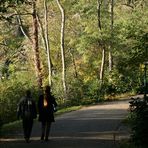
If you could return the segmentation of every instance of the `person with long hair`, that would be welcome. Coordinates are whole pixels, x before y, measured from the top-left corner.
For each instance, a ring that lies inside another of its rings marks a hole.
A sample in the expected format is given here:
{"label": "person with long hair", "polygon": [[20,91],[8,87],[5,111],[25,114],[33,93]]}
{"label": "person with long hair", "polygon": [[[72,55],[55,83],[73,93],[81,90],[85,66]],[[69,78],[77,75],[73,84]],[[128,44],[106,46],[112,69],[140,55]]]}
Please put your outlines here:
{"label": "person with long hair", "polygon": [[57,104],[54,97],[51,93],[50,88],[50,86],[46,86],[45,89],[45,94],[41,94],[39,97],[38,103],[39,119],[40,123],[41,121],[41,140],[44,141],[42,140],[48,141],[49,139],[48,140],[49,135],[52,122],[55,122],[54,115],[54,108],[57,107]]}

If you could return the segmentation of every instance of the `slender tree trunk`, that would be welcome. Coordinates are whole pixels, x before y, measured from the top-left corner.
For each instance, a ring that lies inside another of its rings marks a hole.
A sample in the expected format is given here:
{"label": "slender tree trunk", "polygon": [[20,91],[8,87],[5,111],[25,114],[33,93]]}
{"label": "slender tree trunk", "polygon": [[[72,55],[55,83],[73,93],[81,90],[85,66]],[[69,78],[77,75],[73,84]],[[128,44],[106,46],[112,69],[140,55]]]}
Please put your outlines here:
{"label": "slender tree trunk", "polygon": [[47,4],[47,0],[44,0],[44,7],[45,13],[44,11],[45,15],[45,35],[46,47],[47,55],[48,63],[48,67],[49,77],[48,75],[49,79],[49,84],[51,87],[51,82],[52,72],[51,65],[50,50],[49,42],[48,29],[48,15]]}
{"label": "slender tree trunk", "polygon": [[[110,22],[111,20],[110,28],[111,36],[111,40],[112,40],[113,36],[113,22],[114,24],[113,20],[114,22],[113,16],[114,18],[114,9],[113,11],[114,5],[114,0],[110,0],[110,11],[109,9],[110,13]],[[112,45],[112,41],[111,42],[110,40],[109,53],[109,71],[112,71],[113,63],[112,50],[113,46]]]}
{"label": "slender tree trunk", "polygon": [[102,5],[101,0],[98,0],[98,9],[97,7],[98,11],[97,10],[98,14],[98,27],[100,31],[102,29],[101,22],[101,3]]}
{"label": "slender tree trunk", "polygon": [[[104,75],[104,71],[105,59],[105,45],[104,47],[103,42],[102,44],[100,40],[100,44],[102,51],[102,58],[100,72],[100,87],[102,87],[103,79]],[[102,1],[100,0],[98,0],[98,27],[100,32],[102,28],[101,21],[101,7]]]}
{"label": "slender tree trunk", "polygon": [[103,47],[102,50],[102,59],[100,71],[100,85],[102,86],[104,76],[104,72],[105,58],[105,47]]}
{"label": "slender tree trunk", "polygon": [[62,70],[63,68],[62,72],[62,76],[63,86],[64,92],[64,96],[67,100],[67,95],[66,80],[66,73],[65,58],[65,53],[64,49],[65,51],[64,44],[64,37],[65,23],[65,13],[63,8],[60,2],[58,1],[60,0],[56,0],[59,8],[61,12],[61,49],[62,63]]}
{"label": "slender tree trunk", "polygon": [[23,26],[22,22],[21,17],[17,11],[15,11],[17,15],[16,18],[21,31],[25,38],[29,40],[31,43],[32,45],[33,43],[32,39],[28,36],[23,27]]}
{"label": "slender tree trunk", "polygon": [[33,39],[32,37],[33,45],[34,54],[35,58],[34,56],[35,62],[36,73],[38,85],[41,90],[42,86],[42,78],[41,69],[40,60],[39,53],[38,38],[38,25],[37,18],[36,7],[36,3],[34,0],[32,3],[33,14],[32,12],[33,26]]}
{"label": "slender tree trunk", "polygon": [[109,72],[113,71],[112,70],[112,66],[113,68],[112,63],[113,63],[112,60],[112,56],[111,47],[113,46],[110,46],[108,47],[109,51],[108,55],[109,61]]}

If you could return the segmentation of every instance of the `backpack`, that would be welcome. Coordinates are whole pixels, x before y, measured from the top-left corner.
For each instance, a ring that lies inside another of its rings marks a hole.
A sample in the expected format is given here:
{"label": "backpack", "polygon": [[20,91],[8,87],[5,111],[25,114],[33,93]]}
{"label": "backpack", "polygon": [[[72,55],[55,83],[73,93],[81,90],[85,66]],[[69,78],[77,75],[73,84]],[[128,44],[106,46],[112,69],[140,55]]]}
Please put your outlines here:
{"label": "backpack", "polygon": [[33,104],[32,100],[26,100],[28,99],[24,100],[23,105],[22,103],[23,113],[23,118],[29,119],[32,118]]}

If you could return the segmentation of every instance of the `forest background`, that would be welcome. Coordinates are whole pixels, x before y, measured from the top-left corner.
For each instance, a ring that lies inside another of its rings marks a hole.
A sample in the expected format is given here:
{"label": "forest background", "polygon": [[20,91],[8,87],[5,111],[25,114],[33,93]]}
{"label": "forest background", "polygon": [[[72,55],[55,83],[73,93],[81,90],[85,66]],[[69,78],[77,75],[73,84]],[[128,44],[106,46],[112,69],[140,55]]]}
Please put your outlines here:
{"label": "forest background", "polygon": [[42,88],[46,85],[50,85],[53,93],[58,102],[59,106],[71,106],[76,105],[96,103],[115,96],[127,93],[134,94],[143,93],[144,74],[144,64],[147,60],[148,54],[148,1],[146,0],[1,0],[0,3],[0,125],[16,120],[16,113],[17,103],[24,94],[24,90],[29,89],[33,92],[33,97],[37,100]]}

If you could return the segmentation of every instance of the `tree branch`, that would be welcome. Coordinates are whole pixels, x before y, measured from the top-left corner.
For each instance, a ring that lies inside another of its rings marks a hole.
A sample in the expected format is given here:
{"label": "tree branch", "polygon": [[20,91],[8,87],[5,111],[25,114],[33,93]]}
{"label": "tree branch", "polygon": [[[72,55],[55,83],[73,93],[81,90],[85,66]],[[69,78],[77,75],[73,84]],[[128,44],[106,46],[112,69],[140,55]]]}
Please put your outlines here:
{"label": "tree branch", "polygon": [[26,38],[33,44],[33,42],[31,38],[27,35],[23,27],[20,15],[19,14],[15,17],[17,17],[18,23],[21,30],[21,31]]}

